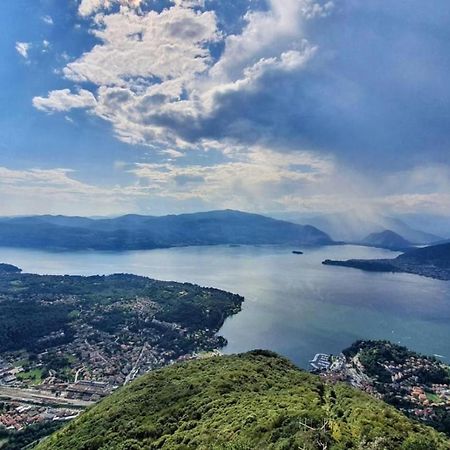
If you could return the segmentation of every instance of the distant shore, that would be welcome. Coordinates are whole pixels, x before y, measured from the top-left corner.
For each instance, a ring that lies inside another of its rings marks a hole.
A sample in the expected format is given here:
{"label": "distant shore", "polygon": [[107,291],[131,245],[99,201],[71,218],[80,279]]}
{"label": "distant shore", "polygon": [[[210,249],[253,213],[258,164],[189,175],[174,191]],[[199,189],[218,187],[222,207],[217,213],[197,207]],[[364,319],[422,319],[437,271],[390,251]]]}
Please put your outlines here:
{"label": "distant shore", "polygon": [[406,273],[437,279],[445,281],[450,281],[450,269],[438,267],[433,265],[415,264],[395,259],[376,259],[372,260],[352,259],[343,261],[331,260],[326,259],[322,264],[329,265],[355,268],[366,271],[377,272]]}

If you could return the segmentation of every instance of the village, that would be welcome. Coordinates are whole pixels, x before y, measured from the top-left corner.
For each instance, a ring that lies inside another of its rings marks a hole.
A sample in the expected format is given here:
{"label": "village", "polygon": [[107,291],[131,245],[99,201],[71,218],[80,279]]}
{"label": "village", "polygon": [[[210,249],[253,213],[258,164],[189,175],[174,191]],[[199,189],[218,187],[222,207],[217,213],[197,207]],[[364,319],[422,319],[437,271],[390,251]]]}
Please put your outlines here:
{"label": "village", "polygon": [[[191,285],[151,281],[138,277],[119,275],[103,279],[63,278],[64,282],[73,282],[76,289],[83,290],[88,283],[104,282],[104,290],[88,298],[70,293],[70,288],[64,287],[64,292],[56,294],[34,288],[25,296],[20,292],[13,291],[0,301],[0,306],[10,303],[15,307],[23,302],[42,309],[46,326],[36,330],[37,336],[20,335],[21,343],[11,340],[2,342],[0,354],[0,447],[4,432],[8,437],[32,430],[52,428],[75,417],[84,409],[91,406],[120,387],[148,372],[180,361],[217,355],[226,341],[215,333],[225,317],[221,310],[207,327],[198,317],[199,313],[208,315],[213,308],[230,308],[230,313],[238,307],[243,298],[220,291],[204,289]],[[60,278],[18,274],[14,283],[32,282],[36,279],[60,286]],[[176,308],[183,307],[183,302],[170,303],[172,298],[199,303],[195,308],[195,314],[184,311],[181,320]],[[64,316],[50,320],[49,314],[60,308],[64,311]],[[3,320],[16,321],[11,327],[19,332],[17,315],[10,315]],[[220,297],[224,303],[216,307],[215,297]],[[117,291],[118,282],[123,284],[122,291]],[[3,275],[3,281],[9,283],[8,275]],[[6,284],[6,289],[13,289],[14,284]],[[107,289],[114,283],[115,292]],[[135,294],[127,293],[135,287]],[[53,326],[59,322],[60,328]]]}
{"label": "village", "polygon": [[80,409],[74,409],[50,407],[35,405],[30,405],[25,403],[15,402],[11,402],[9,403],[4,403],[0,405],[0,423],[7,431],[20,431],[28,426],[52,421],[61,422],[69,421],[78,416],[81,411]]}
{"label": "village", "polygon": [[318,353],[310,363],[313,372],[317,373],[324,379],[330,382],[345,382],[393,405],[407,414],[425,422],[432,423],[445,417],[450,417],[450,367],[435,358],[431,358],[407,351],[395,345],[377,341],[367,341],[362,345],[352,351],[347,351],[337,356]]}

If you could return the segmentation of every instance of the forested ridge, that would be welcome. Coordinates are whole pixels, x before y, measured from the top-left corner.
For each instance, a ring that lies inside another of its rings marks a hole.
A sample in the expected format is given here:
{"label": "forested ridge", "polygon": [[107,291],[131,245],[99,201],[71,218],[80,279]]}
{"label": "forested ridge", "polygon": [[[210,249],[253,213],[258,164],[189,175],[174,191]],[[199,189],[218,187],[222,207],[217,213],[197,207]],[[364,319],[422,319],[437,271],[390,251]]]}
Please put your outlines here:
{"label": "forested ridge", "polygon": [[149,373],[133,383],[121,389],[82,415],[66,427],[41,443],[37,450],[190,449],[216,450],[285,449],[326,449],[333,450],[356,449],[444,450],[450,448],[450,441],[432,429],[411,420],[390,406],[344,384],[326,384],[318,377],[302,371],[285,359],[267,351],[254,351],[247,354],[214,358],[179,364]]}

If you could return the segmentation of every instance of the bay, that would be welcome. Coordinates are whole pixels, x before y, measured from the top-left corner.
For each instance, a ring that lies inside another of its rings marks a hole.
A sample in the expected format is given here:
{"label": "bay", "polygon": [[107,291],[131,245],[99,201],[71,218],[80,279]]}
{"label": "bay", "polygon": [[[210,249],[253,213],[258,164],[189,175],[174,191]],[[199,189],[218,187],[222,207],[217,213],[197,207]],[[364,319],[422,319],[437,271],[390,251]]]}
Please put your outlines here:
{"label": "bay", "polygon": [[365,272],[355,269],[321,265],[323,259],[376,258],[394,257],[397,253],[375,248],[344,245],[303,249],[304,255],[292,255],[292,248],[267,246],[257,247],[250,246],[232,247],[227,246],[191,247],[144,251],[118,252],[52,252],[10,248],[0,248],[0,262],[15,264],[27,272],[46,274],[70,274],[89,275],[127,272],[163,280],[183,281],[220,288],[243,295],[245,299],[242,311],[226,321],[220,332],[228,341],[225,353],[241,352],[256,348],[270,349],[288,357],[305,369],[316,352],[337,353],[357,339],[388,339],[424,353],[442,355],[447,361],[450,356],[450,283],[407,274],[389,274]]}

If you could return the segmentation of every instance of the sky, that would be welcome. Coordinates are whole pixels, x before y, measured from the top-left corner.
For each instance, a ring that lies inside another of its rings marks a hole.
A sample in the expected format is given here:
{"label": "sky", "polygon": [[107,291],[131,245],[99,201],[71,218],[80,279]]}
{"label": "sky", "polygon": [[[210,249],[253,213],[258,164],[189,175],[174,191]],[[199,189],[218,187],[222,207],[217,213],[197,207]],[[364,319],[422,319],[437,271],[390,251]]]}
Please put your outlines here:
{"label": "sky", "polygon": [[351,210],[416,215],[450,216],[450,1],[395,0],[329,0],[16,0],[3,3],[0,18],[0,197],[0,215],[57,214],[97,216],[136,213],[155,215],[228,208],[265,213],[323,214]]}

